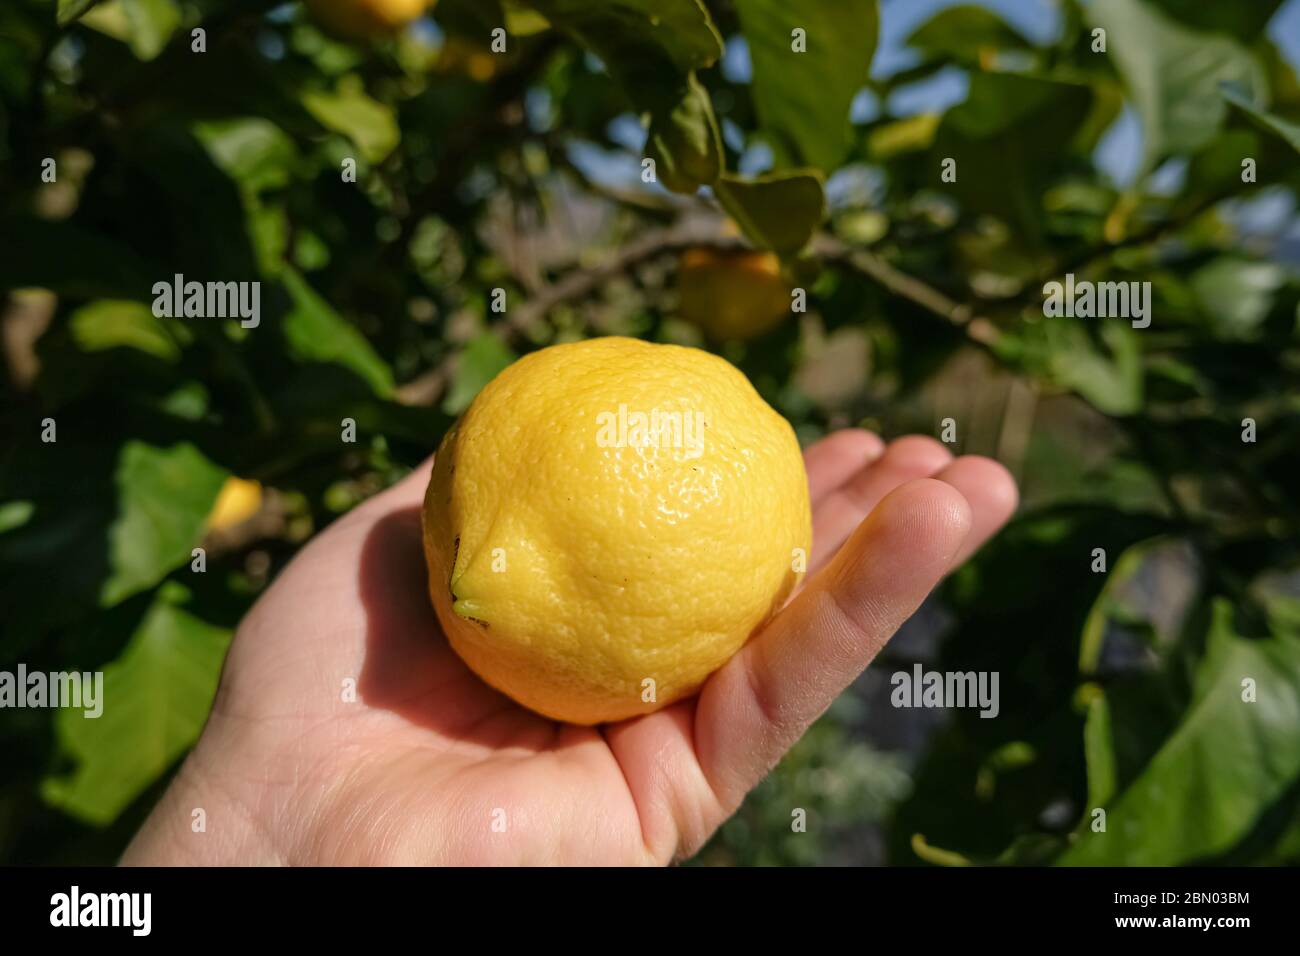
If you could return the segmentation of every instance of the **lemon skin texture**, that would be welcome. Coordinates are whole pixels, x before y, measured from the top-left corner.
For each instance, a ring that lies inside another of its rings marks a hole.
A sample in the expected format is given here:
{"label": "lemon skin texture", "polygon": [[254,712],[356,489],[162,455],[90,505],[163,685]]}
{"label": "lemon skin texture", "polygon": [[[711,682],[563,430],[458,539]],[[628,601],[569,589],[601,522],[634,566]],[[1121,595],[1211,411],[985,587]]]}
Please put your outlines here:
{"label": "lemon skin texture", "polygon": [[748,250],[714,250],[704,246],[685,250],[680,260],[678,274],[679,309],[683,317],[701,329],[712,341],[747,340],[770,331],[791,315],[791,286],[782,276],[779,258],[773,253]]}
{"label": "lemon skin texture", "polygon": [[[423,533],[432,602],[451,647],[485,682],[547,718],[589,725],[647,713],[692,694],[787,600],[801,576],[811,537],[810,505],[801,452],[790,425],[764,402],[741,373],[721,358],[700,350],[610,337],[544,348],[512,364],[486,386],[441,443],[423,506]],[[682,429],[660,429],[658,447],[633,425],[637,413],[681,413]],[[622,408],[628,427],[615,424]]]}

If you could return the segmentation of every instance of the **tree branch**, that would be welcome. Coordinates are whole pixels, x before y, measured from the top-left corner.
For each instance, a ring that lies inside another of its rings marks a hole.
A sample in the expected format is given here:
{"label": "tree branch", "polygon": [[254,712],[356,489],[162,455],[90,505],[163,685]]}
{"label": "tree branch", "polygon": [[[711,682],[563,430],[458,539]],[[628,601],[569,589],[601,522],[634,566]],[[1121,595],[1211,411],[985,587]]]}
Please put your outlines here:
{"label": "tree branch", "polygon": [[895,296],[902,298],[962,329],[968,338],[983,346],[991,346],[998,340],[1000,333],[991,321],[975,314],[969,305],[960,303],[921,280],[898,269],[879,256],[866,250],[849,247],[829,234],[821,233],[814,237],[811,246],[812,253],[825,261],[850,267],[874,280]]}
{"label": "tree branch", "polygon": [[1068,273],[1088,270],[1120,251],[1156,241],[1186,226],[1198,217],[1221,202],[1234,198],[1242,192],[1237,189],[1224,189],[1201,198],[1171,217],[1151,223],[1115,242],[1097,246],[1091,246],[1077,251],[1058,262],[1050,273],[1044,273],[1029,282],[1020,293],[1008,301],[1022,303],[1039,296],[1044,285]]}
{"label": "tree branch", "polygon": [[[723,216],[686,216],[672,226],[650,230],[594,265],[572,270],[502,317],[490,330],[507,345],[534,337],[543,319],[556,306],[588,298],[605,283],[659,256],[698,246],[730,251],[749,247],[743,239],[725,231]],[[892,294],[903,299],[963,330],[968,339],[986,348],[996,343],[1000,333],[990,320],[974,314],[970,307],[953,300],[928,284],[898,269],[873,253],[847,246],[824,232],[815,236],[809,250],[828,264],[851,268],[871,278]],[[397,402],[414,405],[430,405],[437,401],[454,375],[457,354],[447,356],[439,365],[397,389]]]}
{"label": "tree branch", "polygon": [[[610,279],[629,273],[638,266],[661,255],[700,245],[718,248],[743,248],[743,239],[723,233],[722,217],[685,217],[673,226],[648,231],[594,265],[572,270],[514,309],[508,310],[490,330],[505,344],[511,345],[534,335],[547,314],[558,305],[581,300],[589,296]],[[432,405],[443,394],[455,372],[458,355],[452,353],[432,369],[397,389],[395,397],[399,403],[411,405]]]}

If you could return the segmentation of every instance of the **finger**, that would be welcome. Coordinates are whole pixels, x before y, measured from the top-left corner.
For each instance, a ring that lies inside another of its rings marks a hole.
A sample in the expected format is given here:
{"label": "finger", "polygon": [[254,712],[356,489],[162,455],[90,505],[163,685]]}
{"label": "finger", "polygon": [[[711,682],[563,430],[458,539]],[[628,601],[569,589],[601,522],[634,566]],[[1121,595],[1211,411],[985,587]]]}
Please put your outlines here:
{"label": "finger", "polygon": [[706,684],[698,703],[695,731],[699,762],[717,798],[726,807],[735,807],[819,715],[865,667],[947,571],[972,527],[971,507],[953,486],[931,478],[911,481],[890,493],[853,534],[842,550],[811,584]]}
{"label": "finger", "polygon": [[943,444],[927,436],[911,435],[892,441],[879,458],[829,494],[813,510],[813,543],[809,570],[814,573],[827,563],[876,504],[895,488],[913,479],[933,476],[952,461],[952,455]]}
{"label": "finger", "polygon": [[805,466],[807,471],[811,500],[814,506],[828,494],[838,488],[865,466],[878,459],[884,450],[884,443],[877,435],[862,429],[844,429],[832,433],[812,444],[804,452]]}
{"label": "finger", "polygon": [[1018,493],[1015,481],[1005,467],[994,460],[985,457],[972,455],[960,457],[936,474],[936,478],[956,488],[971,506],[972,528],[954,560],[954,567],[964,562],[1010,519],[1018,504]]}

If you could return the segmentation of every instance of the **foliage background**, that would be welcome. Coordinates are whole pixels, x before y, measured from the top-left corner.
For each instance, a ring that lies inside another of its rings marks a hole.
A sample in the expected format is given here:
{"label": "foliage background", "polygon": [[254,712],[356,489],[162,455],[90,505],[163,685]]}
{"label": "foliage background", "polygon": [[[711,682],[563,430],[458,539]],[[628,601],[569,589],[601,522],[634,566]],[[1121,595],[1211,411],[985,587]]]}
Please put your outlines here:
{"label": "foliage background", "polygon": [[[113,862],[201,727],[229,637],[244,610],[309,535],[422,460],[481,385],[515,355],[557,340],[618,333],[716,348],[743,369],[807,442],[834,427],[863,423],[889,437],[957,421],[957,451],[996,455],[1022,482],[1023,509],[999,540],[947,583],[700,855],[699,863],[1252,863],[1300,861],[1299,302],[1299,4],[1126,0],[1011,0],[979,6],[895,0],[708,0],[670,0],[444,1],[393,40],[346,44],[323,33],[300,5],[240,0],[8,0],[0,10],[0,278],[5,356],[0,511],[0,670],[104,670],[112,705],[98,722],[51,710],[0,710],[0,861]],[[809,312],[750,342],[709,343],[679,313],[674,273],[684,246],[774,246],[809,294]],[[932,668],[1001,672],[1001,717],[890,708],[888,674],[919,661]],[[151,286],[171,276],[263,283],[262,326],[153,317]],[[1063,275],[1153,283],[1153,323],[1043,317],[1042,282]],[[229,535],[205,535],[205,520],[227,475],[256,479],[268,489],[260,514]],[[639,181],[646,154],[673,191]],[[490,29],[509,25],[508,53],[489,52]],[[790,55],[790,27],[808,29],[808,54]],[[208,573],[190,573],[190,548],[209,547]],[[1091,808],[1108,808],[1109,834],[1090,833]],[[358,444],[339,443],[341,418],[357,420]],[[793,807],[809,811],[808,833],[790,832]],[[718,204],[744,227],[744,241],[726,232]],[[957,158],[958,182],[940,181],[942,158]],[[1242,677],[1258,682],[1258,703],[1241,702]],[[358,160],[358,183],[340,181],[345,157]],[[44,418],[57,420],[57,444],[39,441]],[[1092,52],[1093,27],[1106,28],[1107,53]],[[44,158],[57,159],[57,183],[40,180]],[[207,53],[190,52],[195,26],[206,30]],[[1092,573],[1093,549],[1106,549],[1108,573]],[[506,289],[507,312],[490,310],[492,289]],[[1256,160],[1257,182],[1242,182],[1242,158]],[[1243,418],[1257,422],[1258,441],[1242,442]]]}

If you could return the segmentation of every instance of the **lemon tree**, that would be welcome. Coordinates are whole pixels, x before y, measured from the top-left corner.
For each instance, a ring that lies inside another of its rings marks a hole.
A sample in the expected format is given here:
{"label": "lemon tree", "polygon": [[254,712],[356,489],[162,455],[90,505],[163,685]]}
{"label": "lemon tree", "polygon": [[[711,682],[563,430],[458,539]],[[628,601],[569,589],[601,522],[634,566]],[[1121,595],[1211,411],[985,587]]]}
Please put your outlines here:
{"label": "lemon tree", "polygon": [[[1300,104],[1293,6],[1165,0],[938,5],[848,0],[310,0],[5,0],[0,12],[0,671],[104,670],[115,698],[143,701],[100,723],[32,708],[0,710],[0,860],[112,862],[205,719],[230,633],[308,538],[424,461],[447,434],[446,505],[431,512],[432,599],[485,679],[553,707],[640,707],[647,678],[661,701],[686,688],[783,593],[799,528],[789,425],[801,445],[842,426],[934,435],[1007,462],[1025,491],[1022,515],[947,586],[881,664],[1001,673],[1000,717],[877,721],[881,698],[870,678],[840,700],[702,853],[704,862],[1296,862],[1300,856],[1294,573],[1300,558],[1296,209]],[[735,491],[749,481],[707,436],[701,456],[597,445],[589,414],[675,409],[709,398],[717,422],[774,456],[765,485],[693,511],[677,496],[702,474]],[[644,394],[612,376],[634,346],[608,346],[599,408],[563,396],[577,369],[561,362],[475,427],[516,377],[602,337],[708,351]],[[150,288],[179,274],[206,283],[260,283],[261,323],[154,315]],[[1070,275],[1086,283],[1150,283],[1151,326],[1045,314],[1044,285]],[[692,519],[674,526],[634,499],[619,517],[592,504],[592,484],[621,499],[611,470],[652,465],[644,486]],[[566,628],[527,681],[513,679],[544,590],[564,596]],[[647,623],[697,607],[689,654]],[[242,522],[216,546],[213,529],[251,509],[259,488],[276,520]],[[466,491],[471,464],[501,507],[497,526]],[[503,430],[519,439],[494,458],[469,437]],[[524,489],[566,516],[567,531],[530,513]],[[737,601],[724,607],[711,580],[726,556]],[[591,658],[600,663],[556,696],[556,676]],[[578,549],[561,557],[537,549],[564,531]],[[521,448],[545,468],[503,475]],[[1104,809],[1123,846],[1091,829]],[[790,831],[793,806],[809,810],[808,833]]]}

